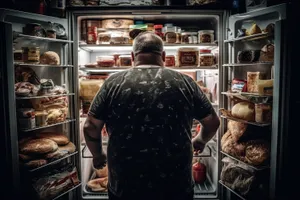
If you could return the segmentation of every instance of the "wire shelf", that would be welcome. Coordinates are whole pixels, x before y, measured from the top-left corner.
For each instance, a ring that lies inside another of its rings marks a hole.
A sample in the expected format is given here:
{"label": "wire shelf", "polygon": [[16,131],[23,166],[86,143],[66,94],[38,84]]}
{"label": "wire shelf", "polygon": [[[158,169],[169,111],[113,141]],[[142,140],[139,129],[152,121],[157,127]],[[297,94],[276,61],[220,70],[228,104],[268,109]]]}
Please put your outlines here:
{"label": "wire shelf", "polygon": [[236,67],[237,65],[237,67],[250,66],[265,65],[269,66],[275,64],[272,62],[255,62],[251,63],[233,63],[223,64],[222,66],[228,67],[232,66]]}
{"label": "wire shelf", "polygon": [[26,67],[46,67],[61,68],[70,68],[75,66],[72,65],[54,65],[38,64],[22,63],[14,63],[15,66]]}
{"label": "wire shelf", "polygon": [[226,185],[220,180],[219,183],[227,189],[233,193],[241,199],[244,200],[246,200],[246,198],[236,192],[232,189]]}
{"label": "wire shelf", "polygon": [[65,94],[51,95],[37,96],[22,97],[16,97],[17,100],[32,99],[48,98],[55,97],[71,96],[75,95],[75,93],[67,93],[69,94]]}
{"label": "wire shelf", "polygon": [[38,40],[48,42],[63,43],[61,44],[73,43],[73,41],[67,40],[58,39],[54,38],[41,37],[35,36],[27,35],[20,33],[16,33],[15,31],[14,36],[14,42],[19,42],[21,40]]}
{"label": "wire shelf", "polygon": [[232,120],[248,124],[256,126],[264,127],[269,126],[272,124],[270,123],[263,123],[251,122],[244,120],[236,118],[223,115],[221,115],[221,118]]}
{"label": "wire shelf", "polygon": [[264,39],[275,36],[273,34],[265,33],[259,33],[257,34],[256,34],[248,36],[240,37],[232,39],[226,40],[224,40],[224,43],[236,42],[241,41],[251,41]]}
{"label": "wire shelf", "polygon": [[234,97],[242,100],[251,102],[256,103],[267,103],[273,100],[273,96],[271,95],[260,95],[256,93],[241,92],[237,93],[227,92],[221,92],[221,94],[226,95],[228,97]]}
{"label": "wire shelf", "polygon": [[67,120],[63,122],[53,124],[40,127],[38,127],[30,129],[22,129],[19,131],[24,132],[28,132],[38,130],[47,128],[55,126],[69,123],[77,121],[74,119],[70,119],[68,120]]}

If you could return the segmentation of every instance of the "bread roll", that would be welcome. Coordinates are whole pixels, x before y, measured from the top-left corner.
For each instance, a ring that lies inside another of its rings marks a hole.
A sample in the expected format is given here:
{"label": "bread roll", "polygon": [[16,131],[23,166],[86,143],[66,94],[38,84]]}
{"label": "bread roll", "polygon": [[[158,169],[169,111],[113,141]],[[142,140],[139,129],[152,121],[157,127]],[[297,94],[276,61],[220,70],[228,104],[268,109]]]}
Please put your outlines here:
{"label": "bread roll", "polygon": [[275,46],[272,44],[267,44],[261,49],[259,61],[262,62],[274,62],[274,56]]}
{"label": "bread roll", "polygon": [[76,149],[76,146],[71,142],[67,143],[69,144],[62,146],[60,146],[57,148],[61,151],[68,151],[68,153],[74,153]]}
{"label": "bread roll", "polygon": [[55,52],[51,51],[48,51],[44,53],[40,56],[40,64],[55,65],[60,65],[60,59],[59,55]]}
{"label": "bread roll", "polygon": [[34,139],[29,141],[28,141],[22,144],[19,149],[20,149],[21,154],[43,154],[55,151],[58,147],[57,142],[56,144],[53,140],[47,139]]}
{"label": "bread roll", "polygon": [[245,132],[248,126],[247,124],[240,122],[239,122],[232,120],[228,120],[228,126],[227,124],[228,129],[232,134],[233,139],[236,141],[238,141],[240,138]]}
{"label": "bread roll", "polygon": [[247,72],[247,91],[251,93],[258,93],[258,81],[261,80],[265,79],[265,75],[267,74],[260,72]]}
{"label": "bread roll", "polygon": [[247,142],[245,152],[245,162],[246,162],[253,165],[260,165],[265,162],[269,158],[270,154],[270,150],[269,146],[265,141],[259,140],[254,140]]}
{"label": "bread roll", "polygon": [[95,171],[98,178],[101,178],[109,176],[108,175],[108,170],[107,165],[101,169],[96,169]]}
{"label": "bread roll", "polygon": [[245,102],[242,102],[235,104],[232,108],[231,112],[233,117],[234,117],[248,121],[254,121],[255,119],[255,107],[253,103]]}
{"label": "bread roll", "polygon": [[89,189],[90,188],[93,191],[103,192],[107,190],[107,186],[108,178],[106,177],[104,178],[99,178],[88,181],[87,185]]}
{"label": "bread roll", "polygon": [[44,165],[48,163],[47,160],[43,159],[38,159],[40,160],[33,160],[28,162],[24,164],[25,166],[32,169],[32,168],[36,168]]}
{"label": "bread roll", "polygon": [[37,138],[43,138],[50,139],[57,143],[59,145],[65,145],[69,143],[70,142],[67,136],[66,137],[63,133],[47,132],[44,132],[36,134]]}

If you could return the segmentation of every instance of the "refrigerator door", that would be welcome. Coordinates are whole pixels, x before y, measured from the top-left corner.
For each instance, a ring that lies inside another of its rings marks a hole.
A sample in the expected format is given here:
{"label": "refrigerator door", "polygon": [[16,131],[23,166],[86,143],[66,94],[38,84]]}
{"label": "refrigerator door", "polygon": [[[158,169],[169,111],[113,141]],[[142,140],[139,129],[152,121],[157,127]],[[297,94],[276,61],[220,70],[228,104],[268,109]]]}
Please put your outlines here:
{"label": "refrigerator door", "polygon": [[2,115],[2,132],[0,135],[0,143],[2,155],[2,163],[4,166],[4,180],[2,180],[5,184],[3,192],[1,192],[2,197],[6,197],[10,196],[12,200],[13,199],[18,199],[20,190],[19,166],[18,161],[19,160],[18,155],[17,129],[15,120],[16,118],[16,111],[14,106],[11,102],[15,102],[15,95],[10,91],[14,91],[14,81],[13,62],[12,29],[12,25],[4,22],[0,22],[0,34],[2,38],[0,41],[0,107],[0,112]]}
{"label": "refrigerator door", "polygon": [[[225,178],[220,175],[220,184],[224,186],[222,199],[234,199],[238,198],[243,199],[261,198],[276,199],[277,192],[280,191],[280,185],[278,181],[280,180],[280,168],[282,164],[283,147],[286,127],[284,119],[287,114],[284,110],[288,108],[286,104],[289,94],[286,90],[288,78],[282,74],[287,74],[289,67],[287,63],[288,50],[286,48],[286,26],[287,4],[283,4],[275,6],[269,7],[241,14],[233,15],[229,17],[229,23],[227,39],[223,42],[226,44],[224,52],[228,51],[228,54],[224,54],[226,63],[223,66],[224,74],[223,91],[224,103],[225,109],[230,110],[235,103],[226,97],[236,97],[254,103],[258,103],[258,100],[267,101],[272,104],[272,124],[261,124],[253,122],[248,123],[248,126],[254,127],[258,130],[263,130],[264,126],[269,128],[264,129],[270,134],[262,136],[266,140],[270,142],[270,161],[266,165],[260,166],[255,166],[245,163],[245,159],[233,157],[221,149],[220,163],[221,167],[225,168],[226,162],[222,162],[223,158],[228,157],[232,158],[235,162],[249,168],[252,174],[264,183],[260,185],[263,188],[259,194],[253,197],[250,191],[248,195],[243,195],[230,187],[229,183],[225,184],[224,181]],[[258,72],[266,74],[266,79],[273,79],[273,93],[272,97],[262,97],[247,93],[250,96],[236,95],[227,92],[231,90],[233,78],[247,80],[247,72]],[[259,50],[259,56],[261,56],[261,50],[267,44],[274,44],[274,61],[264,61],[260,60],[250,63],[243,63],[238,56],[238,52],[246,50]],[[246,29],[249,33],[254,24],[258,25],[262,32],[243,36],[238,36],[238,32],[242,29]],[[221,134],[227,132],[227,118],[223,117]],[[267,33],[265,28],[271,24],[275,24],[274,33]],[[237,118],[235,121],[239,121]]]}

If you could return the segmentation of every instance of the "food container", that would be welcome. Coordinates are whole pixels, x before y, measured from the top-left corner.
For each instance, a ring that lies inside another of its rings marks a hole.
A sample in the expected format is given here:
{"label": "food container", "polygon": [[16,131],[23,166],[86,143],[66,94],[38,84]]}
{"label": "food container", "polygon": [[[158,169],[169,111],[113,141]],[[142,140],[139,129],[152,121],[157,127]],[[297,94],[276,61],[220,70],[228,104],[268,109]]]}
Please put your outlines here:
{"label": "food container", "polygon": [[113,54],[114,60],[115,62],[115,66],[120,66],[120,54]]}
{"label": "food container", "polygon": [[21,129],[29,129],[34,128],[36,127],[35,114],[35,110],[31,108],[21,108],[17,110],[18,122],[20,130]]}
{"label": "food container", "polygon": [[154,31],[154,24],[152,23],[146,23],[147,27],[147,31],[152,31],[150,32]]}
{"label": "food container", "polygon": [[165,66],[168,67],[175,67],[175,56],[173,55],[167,55],[165,58]]}
{"label": "food container", "polygon": [[235,78],[232,80],[231,91],[232,92],[246,92],[246,90],[247,82],[244,80]]}
{"label": "food container", "polygon": [[176,28],[174,27],[165,27],[165,35],[164,39],[165,37],[165,42],[168,43],[176,43],[177,36],[175,30],[176,32]]}
{"label": "food container", "polygon": [[257,87],[259,96],[260,95],[273,95],[273,79],[266,80],[262,80],[258,79],[257,82]]}
{"label": "food container", "polygon": [[110,44],[128,44],[129,42],[129,37],[128,32],[114,31],[111,32],[111,37]]}
{"label": "food container", "polygon": [[109,29],[128,29],[130,25],[133,25],[134,24],[134,20],[130,19],[104,19],[106,20],[102,20],[102,28]]}
{"label": "food container", "polygon": [[199,41],[197,42],[202,43],[213,43],[214,41],[214,31],[212,30],[200,30],[202,31],[198,31],[198,35]]}
{"label": "food container", "polygon": [[214,56],[211,52],[211,50],[207,49],[201,49],[200,52],[200,66],[210,66],[214,65],[215,59],[214,61]]}
{"label": "food container", "polygon": [[43,111],[37,111],[35,112],[35,116],[36,126],[39,127],[47,125],[47,118],[48,114],[46,110],[41,110]]}
{"label": "food container", "polygon": [[177,54],[177,62],[179,67],[186,66],[193,67],[197,67],[199,64],[199,52],[198,48],[179,48]]}
{"label": "food container", "polygon": [[120,57],[119,55],[120,62],[120,66],[123,67],[129,67],[130,66],[131,67],[132,66],[132,62],[131,57],[130,55],[121,55]]}
{"label": "food container", "polygon": [[31,47],[27,48],[24,48],[25,59],[27,56],[27,62],[34,63],[39,63],[40,59],[40,48],[38,47]]}
{"label": "food container", "polygon": [[197,38],[197,33],[195,32],[183,32],[181,35],[181,43],[184,44],[196,44],[198,43]]}
{"label": "food container", "polygon": [[46,37],[46,33],[42,26],[40,24],[34,23],[29,23],[28,25],[27,23],[23,29],[23,33],[27,35],[35,36],[40,37]]}
{"label": "food container", "polygon": [[96,61],[97,59],[97,63],[99,67],[113,67],[115,65],[115,61],[113,56],[97,56]]}
{"label": "food container", "polygon": [[154,26],[156,36],[157,35],[163,39],[164,37],[164,35],[162,31],[163,27],[163,25],[159,24],[155,25]]}
{"label": "food container", "polygon": [[182,37],[181,32],[181,28],[176,26],[175,28],[176,38],[176,42],[174,43],[179,44],[181,43],[181,35]]}
{"label": "food container", "polygon": [[14,62],[23,62],[23,50],[15,50],[14,53]]}
{"label": "food container", "polygon": [[98,44],[110,44],[111,38],[111,32],[105,31],[107,30],[100,28],[102,29],[98,29],[98,35],[97,40]]}
{"label": "food container", "polygon": [[47,30],[47,37],[50,38],[56,38],[56,31],[54,30]]}
{"label": "food container", "polygon": [[272,119],[272,108],[271,104],[262,103],[258,103],[256,104],[255,105],[255,121],[259,123],[271,123]]}

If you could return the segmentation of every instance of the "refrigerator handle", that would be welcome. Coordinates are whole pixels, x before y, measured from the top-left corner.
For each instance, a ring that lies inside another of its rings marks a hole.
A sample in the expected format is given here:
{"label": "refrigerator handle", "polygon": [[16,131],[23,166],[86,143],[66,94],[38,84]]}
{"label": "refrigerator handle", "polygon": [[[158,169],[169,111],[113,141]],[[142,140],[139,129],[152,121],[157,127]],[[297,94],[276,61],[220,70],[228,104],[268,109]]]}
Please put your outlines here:
{"label": "refrigerator handle", "polygon": [[2,159],[5,166],[5,176],[4,174],[6,180],[2,180],[8,188],[4,191],[13,199],[20,199],[20,179],[18,145],[18,138],[16,122],[16,115],[14,85],[14,78],[13,51],[13,39],[12,24],[3,22],[0,22],[0,34],[3,38],[0,42],[0,75],[1,73],[0,82],[0,111],[3,117],[2,123],[3,123],[2,129],[2,133],[0,137],[0,145],[3,150],[1,149],[4,153]]}

